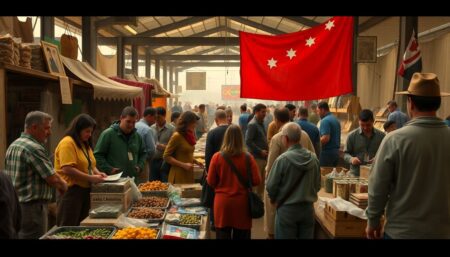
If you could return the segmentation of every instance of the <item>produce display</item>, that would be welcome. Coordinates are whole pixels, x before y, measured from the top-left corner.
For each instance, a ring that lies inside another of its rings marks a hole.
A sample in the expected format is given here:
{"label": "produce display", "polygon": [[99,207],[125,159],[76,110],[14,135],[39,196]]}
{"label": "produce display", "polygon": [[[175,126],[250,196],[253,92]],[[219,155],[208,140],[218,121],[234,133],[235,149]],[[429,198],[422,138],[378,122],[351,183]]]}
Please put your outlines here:
{"label": "produce display", "polygon": [[104,229],[98,228],[100,229],[91,229],[73,230],[69,230],[58,232],[52,235],[45,237],[45,239],[108,239],[112,232],[112,230],[108,229]]}
{"label": "produce display", "polygon": [[144,219],[162,219],[164,215],[164,211],[160,209],[144,208],[132,208],[128,214],[127,216],[131,218]]}
{"label": "produce display", "polygon": [[153,196],[151,197],[144,197],[140,199],[131,206],[136,207],[162,207],[166,208],[168,204],[169,199],[166,197],[159,197]]}
{"label": "produce display", "polygon": [[201,217],[200,215],[190,214],[184,214],[182,215],[181,215],[179,223],[181,225],[200,225],[201,223]]}
{"label": "produce display", "polygon": [[141,227],[136,227],[138,228],[126,228],[118,230],[114,236],[113,235],[113,239],[157,239],[158,234],[158,230],[154,229]]}
{"label": "produce display", "polygon": [[168,184],[164,183],[160,181],[150,181],[152,182],[140,183],[138,187],[141,192],[150,191],[164,191],[168,190]]}

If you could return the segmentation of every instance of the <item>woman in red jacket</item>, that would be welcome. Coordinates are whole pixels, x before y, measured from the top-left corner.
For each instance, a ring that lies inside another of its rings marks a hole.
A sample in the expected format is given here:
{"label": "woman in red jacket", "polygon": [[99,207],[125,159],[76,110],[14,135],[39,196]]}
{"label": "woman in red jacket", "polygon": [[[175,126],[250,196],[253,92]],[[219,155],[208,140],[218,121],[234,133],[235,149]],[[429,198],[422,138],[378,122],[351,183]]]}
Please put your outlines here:
{"label": "woman in red jacket", "polygon": [[261,178],[254,158],[244,148],[242,133],[240,127],[236,125],[230,125],[225,133],[221,149],[221,151],[214,154],[210,163],[207,179],[208,184],[215,189],[214,210],[214,217],[216,229],[216,239],[250,239],[251,235],[252,219],[250,215],[248,199],[248,188],[243,186],[239,181],[237,177],[221,154],[221,153],[228,157],[236,167],[244,179],[248,181],[246,158],[250,159],[250,170],[252,185],[257,187],[261,182]]}

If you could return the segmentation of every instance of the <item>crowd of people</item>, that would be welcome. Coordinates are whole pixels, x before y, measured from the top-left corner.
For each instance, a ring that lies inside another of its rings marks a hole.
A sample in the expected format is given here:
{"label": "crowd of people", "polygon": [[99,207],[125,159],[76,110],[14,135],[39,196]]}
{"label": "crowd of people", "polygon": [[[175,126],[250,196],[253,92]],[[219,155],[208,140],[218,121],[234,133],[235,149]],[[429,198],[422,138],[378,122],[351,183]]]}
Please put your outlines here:
{"label": "crowd of people", "polygon": [[373,164],[370,178],[367,235],[370,239],[382,237],[380,220],[386,209],[385,238],[450,238],[450,212],[448,206],[450,202],[448,164],[450,157],[450,139],[449,116],[445,122],[435,115],[441,104],[439,81],[435,74],[415,73],[407,91],[398,93],[407,95],[407,108],[409,116],[399,110],[395,101],[389,101],[387,105],[390,113],[384,126],[385,133],[375,128],[372,110],[364,109],[359,113],[359,127],[349,133],[344,147],[341,151],[341,125],[325,100],[306,108],[290,104],[274,109],[272,114],[267,106],[260,103],[250,108],[245,104],[241,105],[238,124],[233,124],[233,110],[224,106],[217,106],[211,122],[207,105],[200,104],[197,111],[190,111],[178,104],[173,107],[170,122],[166,122],[166,109],[162,107],[146,107],[140,121],[136,109],[130,106],[123,109],[119,119],[101,133],[94,147],[92,136],[97,122],[86,113],[75,117],[54,152],[53,163],[44,145],[51,133],[53,118],[47,113],[36,111],[26,114],[24,133],[7,148],[4,172],[0,172],[0,204],[4,210],[0,216],[0,237],[11,238],[37,239],[47,231],[47,204],[57,197],[57,226],[77,226],[88,215],[90,186],[103,181],[109,175],[122,172],[122,176],[135,177],[136,183],[157,180],[174,184],[194,183],[194,165],[203,166],[194,156],[194,149],[198,139],[207,133],[205,149],[206,183],[215,190],[214,202],[210,212],[212,225],[218,239],[250,239],[252,224],[248,202],[248,183],[265,203],[264,228],[268,239],[310,239],[314,237],[314,212],[313,203],[317,201],[320,188],[320,167],[336,167],[341,160],[349,165],[351,175],[358,178],[360,165]]}

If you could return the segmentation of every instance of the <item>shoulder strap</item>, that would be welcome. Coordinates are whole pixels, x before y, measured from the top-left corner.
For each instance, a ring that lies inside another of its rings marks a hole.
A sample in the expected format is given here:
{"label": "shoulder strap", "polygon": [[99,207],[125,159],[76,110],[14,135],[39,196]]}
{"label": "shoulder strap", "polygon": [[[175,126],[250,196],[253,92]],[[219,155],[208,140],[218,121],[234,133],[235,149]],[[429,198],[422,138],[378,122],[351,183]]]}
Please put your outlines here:
{"label": "shoulder strap", "polygon": [[287,193],[284,198],[277,202],[277,208],[278,208],[289,198],[300,183],[303,177],[307,171],[308,170],[302,170],[302,174],[297,178],[297,180]]}
{"label": "shoulder strap", "polygon": [[239,172],[235,165],[233,163],[230,158],[229,158],[222,152],[220,152],[221,156],[223,157],[230,167],[232,171],[237,177],[241,184],[246,188],[248,187],[246,182],[245,181],[243,177]]}

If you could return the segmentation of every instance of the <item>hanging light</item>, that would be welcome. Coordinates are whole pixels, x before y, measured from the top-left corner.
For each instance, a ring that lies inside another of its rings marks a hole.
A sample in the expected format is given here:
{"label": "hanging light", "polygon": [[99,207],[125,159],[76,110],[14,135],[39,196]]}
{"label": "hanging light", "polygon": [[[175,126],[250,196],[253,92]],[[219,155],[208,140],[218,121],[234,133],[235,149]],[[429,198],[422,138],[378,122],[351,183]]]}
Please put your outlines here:
{"label": "hanging light", "polygon": [[137,31],[128,25],[125,25],[124,28],[128,30],[128,31],[134,35],[138,34],[137,33]]}

